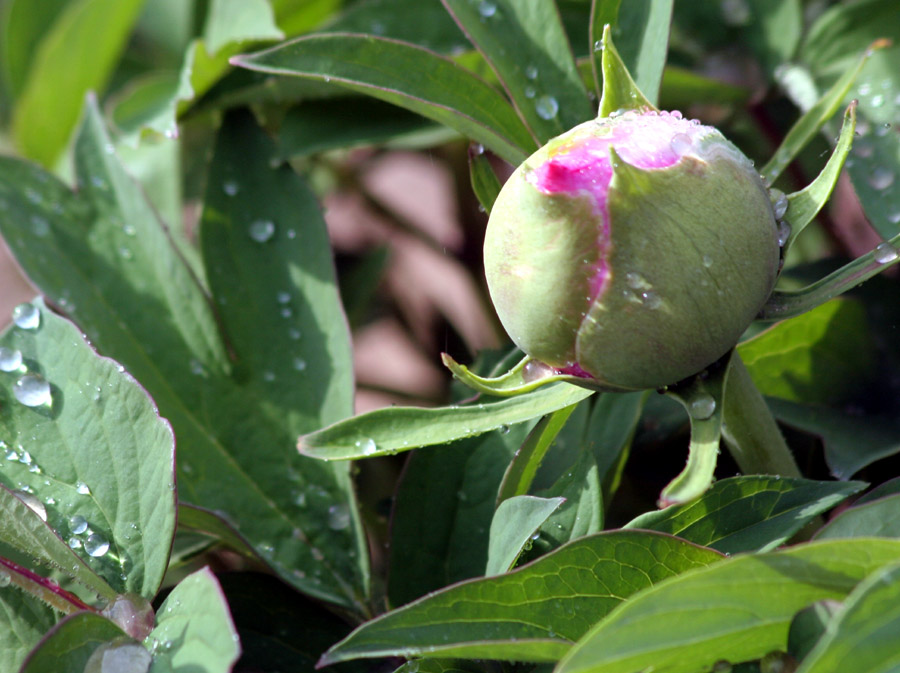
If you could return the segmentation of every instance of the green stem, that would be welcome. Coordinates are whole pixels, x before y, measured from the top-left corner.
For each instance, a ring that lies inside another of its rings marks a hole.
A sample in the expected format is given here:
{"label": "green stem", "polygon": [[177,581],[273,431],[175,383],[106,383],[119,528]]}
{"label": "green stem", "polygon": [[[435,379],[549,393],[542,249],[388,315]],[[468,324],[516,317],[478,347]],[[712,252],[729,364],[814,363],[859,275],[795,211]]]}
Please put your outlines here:
{"label": "green stem", "polygon": [[767,474],[791,477],[800,477],[801,473],[766,403],[736,351],[732,358],[726,385],[723,425],[723,436],[730,451],[742,472],[749,474]]}

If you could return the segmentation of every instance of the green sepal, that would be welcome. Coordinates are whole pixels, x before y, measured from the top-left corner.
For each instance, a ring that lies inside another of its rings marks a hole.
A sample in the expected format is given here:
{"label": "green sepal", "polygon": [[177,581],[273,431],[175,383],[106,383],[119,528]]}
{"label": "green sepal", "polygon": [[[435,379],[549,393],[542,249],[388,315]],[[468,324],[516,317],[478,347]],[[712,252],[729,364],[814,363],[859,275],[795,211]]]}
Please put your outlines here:
{"label": "green sepal", "polygon": [[624,389],[617,389],[595,380],[563,374],[552,374],[552,368],[548,368],[548,374],[532,380],[525,380],[525,366],[532,362],[547,367],[531,356],[526,356],[503,375],[496,377],[482,377],[469,370],[466,366],[459,363],[446,353],[441,353],[442,363],[448,368],[456,379],[479,393],[500,397],[510,397],[526,393],[548,384],[563,381],[595,391],[620,392],[629,392]]}
{"label": "green sepal", "polygon": [[[731,360],[730,354],[713,368],[696,376],[686,385],[670,389],[665,393],[682,404],[690,417],[691,435],[688,460],[685,469],[662,490],[659,502],[660,507],[682,504],[700,497],[711,486],[717,461],[722,430],[722,413],[724,406],[724,391]],[[711,408],[709,416],[704,411]]]}
{"label": "green sepal", "polygon": [[657,110],[640,90],[634,81],[617,51],[612,41],[610,24],[604,25],[602,40],[602,56],[601,65],[603,78],[602,93],[599,108],[598,117],[603,118],[618,110]]}
{"label": "green sepal", "polygon": [[856,115],[857,101],[853,100],[844,114],[841,132],[835,149],[825,166],[815,180],[804,189],[788,195],[789,206],[784,219],[791,225],[791,232],[783,248],[783,254],[787,255],[788,249],[802,230],[812,221],[831,196],[850,150],[856,127]]}

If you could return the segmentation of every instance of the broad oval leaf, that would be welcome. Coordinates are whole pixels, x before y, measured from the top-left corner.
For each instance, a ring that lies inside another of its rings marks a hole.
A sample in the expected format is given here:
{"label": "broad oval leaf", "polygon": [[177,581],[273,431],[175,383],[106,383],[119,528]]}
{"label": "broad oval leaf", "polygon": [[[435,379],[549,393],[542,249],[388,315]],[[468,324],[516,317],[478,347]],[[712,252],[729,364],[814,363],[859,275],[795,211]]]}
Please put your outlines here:
{"label": "broad oval leaf", "polygon": [[[38,525],[11,530],[11,519],[5,519],[4,541],[67,574],[109,599],[110,590],[92,574],[97,573],[118,592],[136,592],[150,599],[156,594],[166,570],[175,526],[174,438],[169,424],[160,418],[146,391],[115,362],[97,355],[73,324],[49,311],[40,300],[23,306],[38,324],[31,329],[13,325],[0,339],[2,347],[21,354],[22,364],[13,372],[0,372],[0,444],[6,459],[0,466],[0,480],[9,488],[32,495],[50,527],[62,538]],[[29,376],[46,395],[40,398],[23,396],[21,383]],[[72,558],[72,551],[81,558],[81,563]]]}
{"label": "broad oval leaf", "polygon": [[121,629],[105,617],[89,612],[82,612],[64,619],[55,626],[29,655],[19,673],[84,673],[86,664],[97,649],[118,638],[123,639],[123,644],[143,650],[143,655],[149,664],[150,656],[140,644],[127,637]]}
{"label": "broad oval leaf", "polygon": [[504,97],[477,76],[444,57],[412,44],[365,35],[329,34],[299,38],[268,50],[231,59],[234,65],[267,73],[322,79],[406,108],[450,127],[480,143],[514,165],[521,163],[537,146],[524,125]]}
{"label": "broad oval leaf", "polygon": [[556,668],[556,673],[630,673],[650,667],[668,673],[690,673],[711,669],[717,660],[744,661],[758,658],[785,645],[791,620],[797,611],[816,601],[830,599],[841,600],[869,574],[900,559],[900,541],[861,539],[852,542],[834,541],[808,544],[778,552],[738,557],[675,577],[650,588],[621,605],[593,628],[562,660]]}
{"label": "broad oval leaf", "polygon": [[722,558],[718,553],[666,535],[635,531],[601,533],[573,541],[536,561],[507,574],[464,582],[430,595],[363,625],[323,655],[320,666],[356,658],[390,656],[443,656],[543,662],[553,662],[563,655],[591,626],[633,594],[673,575],[719,562]]}
{"label": "broad oval leaf", "polygon": [[512,497],[500,503],[495,513],[491,526],[487,565],[485,575],[492,576],[507,572],[514,564],[537,530],[565,501],[563,497],[547,498],[539,498],[534,496],[522,495]]}
{"label": "broad oval leaf", "polygon": [[900,495],[891,495],[848,508],[830,521],[816,533],[816,539],[827,539],[867,537],[881,537],[900,538]]}
{"label": "broad oval leaf", "polygon": [[774,476],[749,475],[719,480],[701,497],[690,503],[644,514],[626,524],[625,528],[640,528],[669,533],[725,553],[768,551],[783,543],[810,521],[865,487],[865,482],[825,482]]}

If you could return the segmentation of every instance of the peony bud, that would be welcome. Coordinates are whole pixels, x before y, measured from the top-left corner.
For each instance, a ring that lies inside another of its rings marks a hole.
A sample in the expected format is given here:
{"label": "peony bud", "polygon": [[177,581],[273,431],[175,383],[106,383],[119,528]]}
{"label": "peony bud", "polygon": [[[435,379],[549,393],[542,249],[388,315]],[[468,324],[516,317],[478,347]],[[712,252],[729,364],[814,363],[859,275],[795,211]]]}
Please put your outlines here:
{"label": "peony bud", "polygon": [[486,233],[485,263],[488,286],[499,317],[514,342],[527,354],[596,388],[615,390],[659,389],[696,373],[730,351],[770,295],[778,273],[780,253],[776,221],[766,187],[748,159],[715,129],[682,118],[679,112],[632,111],[583,123],[547,143],[514,172],[495,201]]}

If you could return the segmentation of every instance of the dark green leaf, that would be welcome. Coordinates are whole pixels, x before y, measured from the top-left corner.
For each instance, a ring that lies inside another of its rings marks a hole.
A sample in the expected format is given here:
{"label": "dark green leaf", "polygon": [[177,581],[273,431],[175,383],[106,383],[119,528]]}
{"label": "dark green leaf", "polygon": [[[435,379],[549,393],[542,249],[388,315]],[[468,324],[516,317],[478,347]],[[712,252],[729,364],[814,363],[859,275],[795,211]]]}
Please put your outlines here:
{"label": "dark green leaf", "polygon": [[749,0],[749,20],[745,28],[747,43],[755,51],[766,70],[771,73],[780,65],[789,61],[794,57],[803,29],[803,8],[800,0]]}
{"label": "dark green leaf", "polygon": [[36,598],[9,584],[0,589],[0,671],[18,671],[25,658],[32,649],[59,619],[59,614]]}
{"label": "dark green leaf", "polygon": [[519,164],[537,147],[526,128],[505,99],[482,80],[449,60],[414,45],[362,35],[334,34],[300,38],[269,50],[232,59],[234,65],[263,72],[327,80],[352,90],[367,94],[405,108],[446,125],[482,144],[512,164]]}
{"label": "dark green leaf", "polygon": [[785,647],[790,622],[796,612],[813,602],[828,599],[841,600],[869,574],[900,559],[900,542],[885,540],[859,540],[851,543],[840,541],[809,544],[778,552],[733,558],[668,580],[646,590],[621,605],[593,628],[562,660],[556,670],[560,673],[631,673],[651,667],[667,673],[692,673],[711,669],[717,660],[742,661],[760,658],[768,652]]}
{"label": "dark green leaf", "polygon": [[480,434],[547,414],[575,403],[591,395],[591,391],[564,383],[560,383],[509,399],[488,403],[437,408],[394,407],[381,409],[351,418],[299,438],[299,449],[303,454],[325,460],[342,460],[390,454],[426,446],[432,446]]}
{"label": "dark green leaf", "polygon": [[639,422],[648,394],[644,392],[622,394],[606,393],[598,396],[592,411],[585,436],[586,448],[593,453],[597,463],[600,479],[605,481],[610,471],[623,451],[627,451]]}
{"label": "dark green leaf", "polygon": [[627,524],[625,528],[640,528],[669,533],[725,553],[733,554],[744,552],[771,550],[783,543],[810,521],[865,487],[864,482],[823,482],[767,476],[751,475],[726,479],[715,483],[703,496],[691,503],[641,515]]}
{"label": "dark green leaf", "polygon": [[900,495],[892,495],[849,508],[842,512],[817,532],[816,539],[855,538],[860,537],[883,537],[900,538]]}
{"label": "dark green leaf", "polygon": [[[97,356],[74,325],[47,310],[40,300],[25,306],[37,316],[37,328],[12,327],[0,339],[3,348],[21,353],[22,365],[14,371],[0,373],[0,446],[8,458],[0,467],[0,480],[9,488],[27,491],[46,518],[49,529],[34,515],[17,521],[7,509],[2,539],[38,561],[58,569],[108,599],[115,595],[106,583],[120,592],[137,592],[150,599],[158,589],[165,573],[175,525],[174,439],[168,423],[160,419],[149,395],[113,361]],[[23,397],[22,383],[30,379],[37,387],[34,398]]]}
{"label": "dark green leaf", "polygon": [[557,511],[552,513],[540,530],[534,545],[536,551],[544,551],[555,548],[569,541],[599,532],[603,527],[603,497],[599,472],[593,455],[588,451],[583,451],[577,461],[549,488],[538,493],[543,497],[561,497],[566,500]]}
{"label": "dark green leaf", "polygon": [[143,653],[138,652],[138,656],[150,661],[150,655],[139,643],[127,637],[121,629],[106,618],[90,612],[83,612],[62,620],[52,629],[28,657],[21,669],[21,673],[82,673],[93,670],[84,668],[94,651],[119,637],[123,640],[120,644],[130,648],[139,648]]}
{"label": "dark green leaf", "polygon": [[593,117],[594,113],[578,72],[555,4],[550,2],[517,2],[513,0],[442,0],[468,37],[492,67],[525,121],[541,144],[574,126]]}
{"label": "dark green leaf", "polygon": [[618,50],[624,63],[638,87],[652,105],[657,105],[668,48],[669,36],[674,0],[628,0],[622,3],[615,27],[612,32]]}
{"label": "dark green leaf", "polygon": [[207,567],[184,578],[170,593],[157,612],[157,624],[145,642],[153,655],[153,673],[178,673],[182,671],[197,670],[206,673],[229,673],[240,653],[238,637],[219,583]]}
{"label": "dark green leaf", "polygon": [[754,382],[763,394],[797,402],[826,403],[862,384],[874,365],[874,346],[863,306],[860,302],[848,299],[835,299],[808,312],[777,324],[753,338],[740,344],[737,349]]}
{"label": "dark green leaf", "polygon": [[[363,548],[346,466],[329,467],[306,462],[293,451],[295,435],[351,413],[345,355],[339,352],[309,366],[340,370],[345,378],[322,378],[303,405],[284,415],[277,401],[257,395],[266,381],[238,379],[249,371],[243,360],[232,364],[206,294],[178,255],[147,201],[116,160],[95,108],[90,106],[76,148],[79,190],[76,194],[48,175],[13,159],[0,160],[0,229],[35,283],[72,316],[104,353],[117,359],[145,386],[175,430],[179,448],[179,497],[186,502],[226,512],[252,544],[290,583],[327,600],[357,607],[368,589],[361,551],[351,560],[349,551]],[[256,202],[249,188],[233,196],[235,212],[253,220],[280,217],[273,237],[290,241],[288,231],[297,233],[297,242],[277,247],[285,254],[272,257],[265,278],[290,280],[292,284],[271,289],[264,297],[253,298],[262,308],[268,301],[279,319],[278,291],[292,292],[295,310],[316,311],[302,315],[339,316],[334,289],[323,274],[327,251],[311,243],[324,241],[321,221],[301,181],[288,170],[275,170],[264,168],[282,189],[265,203]],[[338,325],[305,326],[305,341],[296,357],[312,357],[347,343],[343,318]],[[220,176],[228,171],[239,185],[251,186],[263,178],[242,173],[271,155],[271,145],[257,146],[241,161],[217,169]],[[277,372],[287,380],[301,380],[295,361],[279,361]],[[258,362],[259,342],[239,341],[242,356]],[[249,141],[229,130],[220,143],[231,148]],[[274,246],[259,245],[248,235],[240,241],[252,255]],[[262,334],[259,338],[290,338],[294,317],[276,334]],[[318,250],[315,268],[304,271],[298,260],[306,260]],[[222,179],[208,187],[227,197]],[[303,257],[293,258],[301,241],[308,243]],[[328,511],[337,506],[333,525],[329,525]],[[312,287],[316,292],[307,299],[302,292]],[[227,271],[211,269],[211,278]]]}
{"label": "dark green leaf", "polygon": [[483,145],[472,145],[469,150],[469,167],[471,184],[474,192],[484,210],[489,214],[502,186],[484,151]]}
{"label": "dark green leaf", "polygon": [[892,636],[900,626],[900,566],[896,563],[874,572],[856,587],[828,625],[821,639],[799,668],[797,673],[831,673],[835,671],[853,671],[857,673],[884,673],[895,670],[900,664],[900,655]]}
{"label": "dark green leaf", "polygon": [[504,573],[511,569],[522,552],[529,544],[533,535],[564,502],[565,498],[541,498],[525,495],[510,497],[499,504],[491,524],[489,548],[485,576],[492,576]]}
{"label": "dark green leaf", "polygon": [[323,655],[321,665],[357,658],[389,656],[450,656],[527,661],[555,661],[596,622],[631,595],[679,573],[717,563],[722,557],[717,553],[665,535],[632,531],[619,531],[578,539],[530,564],[505,575],[465,582],[448,588],[366,623]]}
{"label": "dark green leaf", "polygon": [[77,0],[68,4],[42,39],[28,72],[28,77],[14,111],[13,136],[22,154],[50,167],[65,146],[81,112],[85,95],[88,91],[103,89],[118,60],[143,4],[143,0]]}
{"label": "dark green leaf", "polygon": [[483,575],[488,555],[488,532],[495,509],[498,489],[508,463],[530,429],[530,422],[512,426],[506,433],[496,431],[477,437],[461,440],[435,450],[411,453],[396,495],[393,510],[388,580],[388,595],[392,606],[399,606],[455,582]]}
{"label": "dark green leaf", "polygon": [[799,661],[805,658],[816,644],[823,634],[828,624],[842,607],[841,603],[831,600],[826,600],[814,603],[796,614],[791,623],[788,636],[787,652]]}

